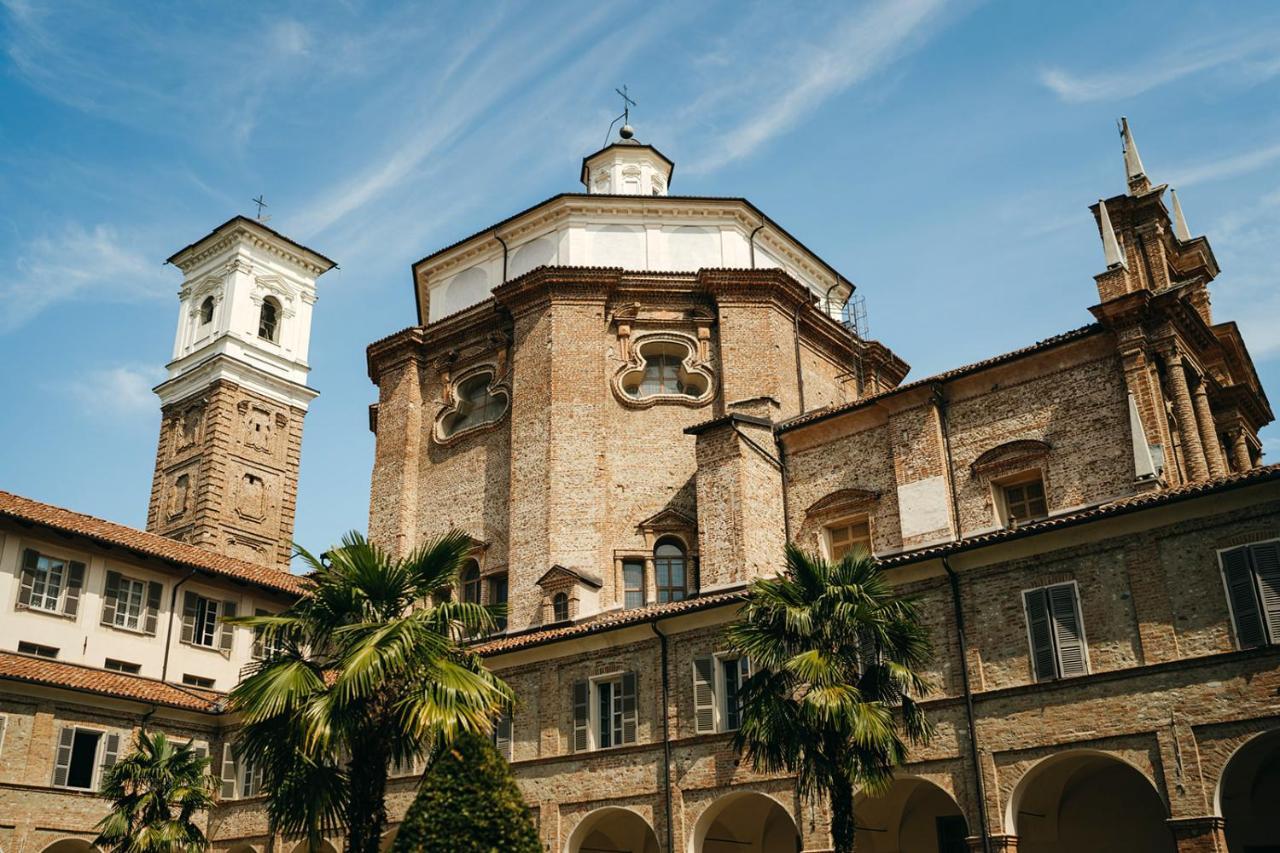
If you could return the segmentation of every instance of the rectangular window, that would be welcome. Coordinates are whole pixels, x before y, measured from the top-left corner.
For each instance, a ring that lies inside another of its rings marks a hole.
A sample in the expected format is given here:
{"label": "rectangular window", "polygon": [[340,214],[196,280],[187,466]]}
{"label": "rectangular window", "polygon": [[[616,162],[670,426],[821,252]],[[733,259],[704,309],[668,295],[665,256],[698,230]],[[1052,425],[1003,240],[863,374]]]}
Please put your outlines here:
{"label": "rectangular window", "polygon": [[60,730],[55,759],[53,786],[93,791],[98,785],[101,771],[108,769],[116,762],[120,744],[120,734],[82,728],[75,726],[65,726]]}
{"label": "rectangular window", "polygon": [[871,536],[868,516],[863,516],[858,519],[842,522],[826,527],[828,550],[831,562],[839,561],[848,555],[871,555]]}
{"label": "rectangular window", "polygon": [[85,568],[84,563],[44,555],[33,549],[26,549],[23,554],[23,565],[18,604],[21,608],[73,616],[77,615],[80,591],[83,584]]}
{"label": "rectangular window", "polygon": [[1005,526],[1012,527],[1047,517],[1047,505],[1043,481],[1038,473],[1033,478],[1007,483],[1001,486],[1005,515]]}
{"label": "rectangular window", "polygon": [[628,672],[575,683],[573,687],[574,727],[574,750],[603,749],[636,743],[637,726],[636,673]]}
{"label": "rectangular window", "polygon": [[700,734],[735,730],[741,726],[741,688],[752,673],[749,659],[742,657],[716,656],[710,655],[693,659],[694,688],[694,719],[696,732]]}
{"label": "rectangular window", "polygon": [[1237,645],[1242,649],[1271,644],[1280,644],[1280,539],[1241,546],[1219,552],[1219,558]]}
{"label": "rectangular window", "polygon": [[[508,577],[506,573],[491,576],[488,580],[488,603],[492,605],[506,605],[508,601]],[[505,614],[497,618],[496,630],[503,631],[507,628],[507,618]]]}
{"label": "rectangular window", "polygon": [[624,594],[624,607],[628,609],[639,608],[645,606],[644,565],[642,561],[624,561],[622,567]]}
{"label": "rectangular window", "polygon": [[127,577],[118,572],[107,571],[101,622],[105,625],[155,635],[162,588],[160,583],[143,581]]}
{"label": "rectangular window", "polygon": [[493,744],[500,755],[509,762],[512,758],[513,736],[513,718],[510,711],[504,711],[494,722],[492,734]]}
{"label": "rectangular window", "polygon": [[262,767],[254,762],[250,756],[237,756],[231,743],[223,743],[220,798],[224,800],[253,797],[261,792],[263,777]]}
{"label": "rectangular window", "polygon": [[1034,677],[1037,682],[1081,675],[1088,672],[1086,645],[1076,583],[1069,582],[1024,591],[1023,595]]}
{"label": "rectangular window", "polygon": [[216,683],[214,679],[191,674],[184,674],[182,681],[183,685],[207,689],[212,689]]}
{"label": "rectangular window", "polygon": [[19,641],[17,649],[19,653],[54,659],[58,657],[59,650],[57,648],[25,641]]}
{"label": "rectangular window", "polygon": [[[259,660],[274,656],[281,652],[281,638],[277,635],[272,635],[270,639],[266,638],[261,628],[254,630],[254,641],[252,649],[252,658]],[[255,609],[255,616],[270,616],[274,614],[262,609]]]}
{"label": "rectangular window", "polygon": [[107,658],[104,663],[104,668],[110,671],[120,672],[128,674],[140,674],[140,664],[123,661],[115,659]]}
{"label": "rectangular window", "polygon": [[232,647],[233,631],[232,626],[224,622],[219,623],[219,617],[226,619],[234,618],[236,614],[236,604],[232,601],[216,601],[189,591],[184,596],[182,642],[210,648],[218,648],[224,652],[230,652]]}

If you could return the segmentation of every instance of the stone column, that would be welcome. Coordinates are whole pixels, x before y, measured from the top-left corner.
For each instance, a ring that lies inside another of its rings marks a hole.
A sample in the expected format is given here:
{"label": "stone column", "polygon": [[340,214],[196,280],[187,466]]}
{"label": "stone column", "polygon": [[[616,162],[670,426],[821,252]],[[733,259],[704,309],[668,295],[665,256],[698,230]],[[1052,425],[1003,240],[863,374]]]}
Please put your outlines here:
{"label": "stone column", "polygon": [[1226,476],[1228,472],[1225,457],[1222,451],[1206,390],[1206,377],[1202,376],[1195,387],[1193,397],[1199,431],[1210,474],[1214,478]]}
{"label": "stone column", "polygon": [[1183,455],[1187,465],[1188,480],[1197,481],[1208,479],[1209,473],[1197,423],[1194,405],[1189,388],[1185,366],[1178,351],[1175,349],[1163,354],[1173,398],[1180,436],[1182,440]]}
{"label": "stone column", "polygon": [[1249,451],[1245,428],[1237,426],[1230,431],[1232,464],[1237,472],[1249,471],[1252,467],[1252,458]]}
{"label": "stone column", "polygon": [[1228,849],[1224,835],[1225,819],[1217,816],[1198,817],[1169,819],[1167,823],[1176,843],[1178,853],[1225,853]]}

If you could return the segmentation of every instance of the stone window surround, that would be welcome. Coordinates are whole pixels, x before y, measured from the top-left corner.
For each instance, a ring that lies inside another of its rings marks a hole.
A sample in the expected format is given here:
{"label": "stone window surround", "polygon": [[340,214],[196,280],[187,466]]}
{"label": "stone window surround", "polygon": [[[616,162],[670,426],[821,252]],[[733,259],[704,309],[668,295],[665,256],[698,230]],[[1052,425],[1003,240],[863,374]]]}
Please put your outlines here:
{"label": "stone window surround", "polygon": [[[699,323],[696,336],[681,332],[665,331],[648,332],[633,338],[631,320],[619,319],[617,332],[623,361],[613,374],[610,385],[617,400],[629,408],[648,408],[661,404],[675,404],[690,407],[701,407],[711,402],[716,392],[716,381],[708,358],[710,327],[708,323]],[[701,378],[706,384],[705,390],[697,397],[675,393],[666,393],[635,397],[626,391],[623,384],[626,377],[646,369],[642,351],[648,346],[663,344],[681,347],[687,352],[680,364],[687,373]]]}
{"label": "stone window surround", "polygon": [[[598,590],[603,584],[599,580],[557,564],[547,571],[535,584],[542,590],[539,605],[540,625],[561,625],[573,622],[581,615],[581,600],[584,587],[590,586]],[[568,620],[557,620],[554,616],[553,604],[556,594],[564,593],[568,599]]]}
{"label": "stone window surround", "polygon": [[832,562],[836,560],[831,542],[831,533],[833,529],[860,523],[866,523],[868,531],[868,538],[869,554],[874,557],[875,527],[872,513],[867,511],[849,513],[838,517],[830,518],[823,523],[817,532],[819,551],[827,561]]}
{"label": "stone window surround", "polygon": [[[441,380],[444,390],[445,401],[435,417],[432,430],[432,438],[438,445],[447,446],[479,432],[494,428],[509,416],[511,409],[511,392],[505,377],[499,379],[499,365],[493,361],[474,364],[453,374],[447,365],[442,370]],[[505,401],[503,409],[497,417],[467,427],[446,435],[443,426],[446,418],[457,411],[457,389],[463,383],[486,372],[491,376],[486,391],[493,396],[501,395]]]}
{"label": "stone window surround", "polygon": [[[1053,515],[1050,499],[1050,483],[1047,473],[1047,465],[1042,464],[1018,469],[987,480],[994,522],[997,529],[1006,529],[1012,526],[1009,518],[1004,491],[1006,487],[1024,484],[1038,479],[1042,485],[1045,497],[1046,513],[1044,519]],[[1043,519],[1030,519],[1024,523]]]}
{"label": "stone window surround", "polygon": [[684,550],[686,562],[686,599],[697,595],[699,588],[699,559],[696,532],[667,529],[645,531],[647,549],[616,549],[613,555],[614,585],[616,605],[625,610],[625,588],[623,574],[623,564],[627,562],[641,562],[643,566],[643,584],[645,607],[650,607],[657,603],[656,573],[654,562],[656,545],[663,539],[675,539]]}
{"label": "stone window surround", "polygon": [[832,556],[828,535],[828,528],[850,523],[862,517],[866,519],[869,531],[872,555],[876,554],[876,513],[880,496],[878,492],[857,488],[843,488],[829,493],[813,503],[805,511],[804,526],[810,528],[810,533],[799,538],[803,541],[811,536],[817,551],[824,559],[831,560]]}

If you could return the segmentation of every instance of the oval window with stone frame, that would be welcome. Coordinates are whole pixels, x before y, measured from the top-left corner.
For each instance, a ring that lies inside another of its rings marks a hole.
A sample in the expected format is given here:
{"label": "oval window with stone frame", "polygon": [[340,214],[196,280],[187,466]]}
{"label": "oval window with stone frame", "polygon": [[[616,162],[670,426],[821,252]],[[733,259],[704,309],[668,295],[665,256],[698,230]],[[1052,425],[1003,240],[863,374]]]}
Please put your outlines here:
{"label": "oval window with stone frame", "polygon": [[653,402],[664,400],[696,405],[707,400],[711,389],[710,377],[703,370],[691,365],[692,347],[679,339],[663,337],[651,340],[642,340],[636,343],[636,359],[621,373],[618,386],[631,402]]}
{"label": "oval window with stone frame", "polygon": [[442,415],[439,422],[439,436],[443,439],[451,439],[465,432],[494,423],[501,419],[508,407],[509,398],[505,390],[492,387],[494,374],[492,370],[483,370],[469,375],[459,380],[453,390],[453,406]]}

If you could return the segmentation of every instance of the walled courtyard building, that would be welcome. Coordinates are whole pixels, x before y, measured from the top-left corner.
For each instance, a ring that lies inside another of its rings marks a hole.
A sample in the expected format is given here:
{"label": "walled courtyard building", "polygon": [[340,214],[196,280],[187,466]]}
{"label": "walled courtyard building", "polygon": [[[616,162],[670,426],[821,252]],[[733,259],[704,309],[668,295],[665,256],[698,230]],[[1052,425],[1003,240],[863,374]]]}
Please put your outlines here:
{"label": "walled courtyard building", "polygon": [[[1220,272],[1207,238],[1192,236],[1175,194],[1152,182],[1124,125],[1125,190],[1092,206],[1104,253],[1089,324],[1013,352],[910,382],[904,359],[864,334],[851,282],[745,199],[670,196],[674,162],[630,132],[582,162],[584,193],[560,194],[413,264],[417,323],[368,347],[376,450],[370,497],[370,537],[397,554],[455,527],[475,542],[457,594],[510,608],[504,628],[477,646],[519,699],[494,733],[534,811],[545,848],[556,853],[789,853],[830,849],[825,803],[798,797],[793,778],[755,774],[732,750],[737,691],[751,664],[727,654],[721,635],[753,579],[777,571],[786,540],[833,559],[860,547],[875,554],[898,587],[918,596],[936,649],[927,708],[939,729],[884,798],[858,797],[859,849],[881,853],[1139,851],[1259,853],[1280,850],[1280,465],[1263,466],[1258,431],[1274,418],[1236,324],[1213,318],[1209,287]],[[209,750],[223,785],[206,825],[216,851],[296,850],[296,842],[268,837],[258,778],[228,747],[237,723],[223,704],[242,667],[264,652],[249,631],[220,624],[219,615],[277,611],[306,589],[287,569],[304,416],[310,319],[319,277],[334,263],[255,221],[236,217],[169,259],[183,272],[179,334],[161,395],[162,425],[146,533],[0,492],[0,851],[84,851],[107,804],[91,791],[142,721]],[[396,819],[411,801],[417,776],[405,767],[388,787]]]}

